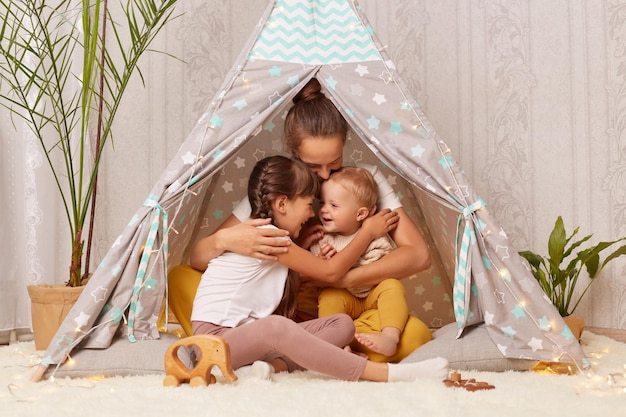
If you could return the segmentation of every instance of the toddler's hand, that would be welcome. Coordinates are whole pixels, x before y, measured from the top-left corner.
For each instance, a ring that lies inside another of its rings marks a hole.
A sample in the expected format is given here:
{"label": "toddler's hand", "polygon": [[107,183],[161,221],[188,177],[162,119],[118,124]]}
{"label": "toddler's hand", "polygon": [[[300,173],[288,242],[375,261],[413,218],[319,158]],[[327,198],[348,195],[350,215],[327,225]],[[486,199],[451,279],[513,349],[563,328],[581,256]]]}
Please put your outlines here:
{"label": "toddler's hand", "polygon": [[320,249],[320,253],[317,255],[320,257],[327,260],[333,257],[337,252],[337,251],[334,246],[333,246],[329,243],[325,243]]}

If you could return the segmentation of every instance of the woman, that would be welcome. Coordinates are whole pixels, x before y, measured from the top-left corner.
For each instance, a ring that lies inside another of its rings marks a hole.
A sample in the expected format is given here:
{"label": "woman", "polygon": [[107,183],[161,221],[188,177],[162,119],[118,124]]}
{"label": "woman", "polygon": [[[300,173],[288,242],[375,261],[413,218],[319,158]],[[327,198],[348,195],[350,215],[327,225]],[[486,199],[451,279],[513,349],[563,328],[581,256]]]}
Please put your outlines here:
{"label": "woman", "polygon": [[[285,144],[292,155],[306,164],[322,180],[328,179],[331,173],[343,166],[343,150],[346,140],[348,128],[346,121],[328,98],[322,93],[320,83],[313,77],[294,99],[294,103],[285,120]],[[376,262],[349,270],[345,275],[325,285],[343,288],[378,284],[389,277],[403,279],[430,267],[430,257],[425,241],[395,195],[383,174],[376,167],[363,166],[372,172],[379,186],[379,209],[388,208],[397,212],[399,217],[398,227],[389,234],[396,244],[396,249]],[[209,261],[224,252],[229,251],[263,260],[277,260],[277,255],[287,252],[291,241],[283,238],[289,234],[284,230],[257,227],[269,223],[266,219],[247,220],[250,215],[249,201],[243,201],[213,234],[198,241],[190,254],[190,264],[195,270],[204,271]],[[416,348],[432,338],[428,328],[420,321],[412,317],[402,334],[396,355],[388,357],[363,349],[372,360],[383,362],[397,362],[404,358]],[[370,314],[354,321],[358,333],[380,333],[380,325],[377,321],[377,314]],[[319,228],[311,228],[300,238],[309,242],[321,238],[323,234]]]}

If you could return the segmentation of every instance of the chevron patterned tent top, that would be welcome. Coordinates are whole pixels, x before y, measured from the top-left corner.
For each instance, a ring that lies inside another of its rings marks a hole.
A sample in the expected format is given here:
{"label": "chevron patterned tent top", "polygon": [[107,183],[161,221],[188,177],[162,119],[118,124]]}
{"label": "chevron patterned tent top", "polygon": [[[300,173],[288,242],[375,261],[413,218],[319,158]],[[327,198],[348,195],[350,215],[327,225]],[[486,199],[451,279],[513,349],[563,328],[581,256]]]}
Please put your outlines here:
{"label": "chevron patterned tent top", "polygon": [[299,1],[295,0],[278,0],[275,7],[251,52],[250,59],[255,59],[316,65],[381,60],[381,57],[371,38],[372,29],[366,26],[354,12],[348,1],[322,0]]}

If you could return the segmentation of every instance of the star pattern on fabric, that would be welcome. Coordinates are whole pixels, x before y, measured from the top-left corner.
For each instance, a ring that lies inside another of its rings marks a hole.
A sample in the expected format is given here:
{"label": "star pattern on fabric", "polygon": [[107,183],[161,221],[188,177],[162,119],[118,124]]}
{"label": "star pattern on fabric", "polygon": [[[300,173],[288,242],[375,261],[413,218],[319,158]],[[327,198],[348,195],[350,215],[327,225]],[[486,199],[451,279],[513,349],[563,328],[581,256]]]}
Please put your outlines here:
{"label": "star pattern on fabric", "polygon": [[518,319],[526,317],[526,313],[522,306],[521,307],[518,303],[511,311],[511,313]]}
{"label": "star pattern on fabric", "polygon": [[271,106],[275,105],[281,101],[282,101],[282,98],[278,92],[274,92],[274,93],[268,96],[269,105]]}
{"label": "star pattern on fabric", "polygon": [[503,356],[506,356],[506,354],[508,347],[500,344],[497,344],[497,347],[499,351],[500,351]]}
{"label": "star pattern on fabric", "polygon": [[393,79],[392,74],[388,71],[384,70],[386,71],[381,72],[380,76],[379,74],[379,79],[381,79],[385,84],[389,84]]}
{"label": "star pattern on fabric", "polygon": [[414,294],[420,296],[425,292],[425,287],[422,285],[416,285],[414,288]]}
{"label": "star pattern on fabric", "polygon": [[490,311],[485,311],[483,315],[483,318],[486,325],[493,325],[493,320],[495,316],[495,315],[489,312]]}
{"label": "star pattern on fabric", "polygon": [[502,292],[498,290],[494,290],[494,296],[498,304],[504,304],[505,302],[504,298],[505,294]]}
{"label": "star pattern on fabric", "polygon": [[119,323],[122,320],[123,316],[123,312],[119,307],[115,307],[115,308],[111,310],[109,315],[111,318],[115,323]]}
{"label": "star pattern on fabric", "polygon": [[528,344],[528,345],[533,351],[534,352],[538,350],[542,350],[543,348],[543,341],[540,339],[534,337],[533,336]]}
{"label": "star pattern on fabric", "polygon": [[218,209],[215,209],[212,214],[213,214],[213,217],[218,220],[223,218],[223,211]]}
{"label": "star pattern on fabric", "polygon": [[391,124],[390,131],[396,135],[399,135],[403,130],[400,122],[391,122]]}
{"label": "star pattern on fabric", "polygon": [[112,269],[112,276],[117,277],[120,273],[122,269],[120,265],[118,264],[116,264]]}
{"label": "star pattern on fabric", "polygon": [[484,256],[482,258],[483,264],[487,270],[491,270],[492,269],[492,265],[490,259]]}
{"label": "star pattern on fabric", "polygon": [[501,328],[502,331],[505,336],[512,338],[515,336],[517,332],[510,326],[506,326]]}
{"label": "star pattern on fabric", "polygon": [[546,316],[542,316],[542,317],[538,319],[538,324],[540,329],[547,332],[551,330],[552,326],[551,322]]}
{"label": "star pattern on fabric", "polygon": [[144,284],[144,287],[147,289],[152,290],[156,289],[157,285],[157,282],[155,278],[150,277],[148,278],[147,278]]}
{"label": "star pattern on fabric", "polygon": [[233,104],[233,107],[237,108],[240,111],[248,105],[247,101],[244,99],[240,99]]}
{"label": "star pattern on fabric", "polygon": [[269,73],[271,77],[278,77],[281,75],[282,71],[282,70],[279,66],[275,65],[269,69]]}
{"label": "star pattern on fabric", "polygon": [[258,161],[263,160],[261,159],[265,158],[265,152],[260,149],[256,149],[254,153],[253,152],[253,157]]}
{"label": "star pattern on fabric", "polygon": [[379,105],[381,105],[386,102],[384,95],[377,93],[376,93],[372,99],[372,101],[373,101]]}
{"label": "star pattern on fabric", "polygon": [[443,155],[439,161],[438,160],[439,166],[440,164],[442,168],[447,169],[451,167],[452,165],[452,160],[451,156],[447,155]]}
{"label": "star pattern on fabric", "polygon": [[363,94],[365,90],[365,89],[362,85],[358,84],[353,84],[350,86],[351,94],[354,96],[361,97]]}
{"label": "star pattern on fabric", "polygon": [[295,88],[295,87],[300,81],[300,80],[299,76],[295,75],[290,77],[289,77],[287,81],[288,85],[290,85],[290,87]]}
{"label": "star pattern on fabric", "polygon": [[433,286],[437,286],[442,284],[442,279],[440,275],[435,275],[431,280],[431,282]]}
{"label": "star pattern on fabric", "polygon": [[367,74],[369,74],[368,67],[360,64],[356,66],[355,72],[357,72],[358,73],[360,77],[362,77]]}
{"label": "star pattern on fabric", "polygon": [[192,165],[196,160],[196,155],[192,153],[189,151],[188,151],[183,155],[181,157],[183,164],[188,165]]}
{"label": "star pattern on fabric", "polygon": [[330,89],[335,90],[337,85],[337,81],[331,76],[330,76],[325,79],[325,82]]}
{"label": "star pattern on fabric", "polygon": [[245,167],[245,159],[238,156],[235,160],[234,163],[236,167],[240,169]]}
{"label": "star pattern on fabric", "polygon": [[387,68],[394,70],[396,69],[395,63],[391,60],[389,59],[385,61],[385,64]]}
{"label": "star pattern on fabric", "polygon": [[423,155],[425,151],[425,148],[419,144],[414,145],[416,146],[411,147],[411,152],[412,157],[417,157],[421,158]]}
{"label": "star pattern on fabric", "polygon": [[417,130],[418,134],[424,139],[428,139],[429,138],[431,133],[422,125],[420,125]]}
{"label": "star pattern on fabric", "polygon": [[351,159],[356,163],[357,163],[363,160],[363,152],[359,150],[353,150],[353,151],[350,156]]}
{"label": "star pattern on fabric", "polygon": [[91,316],[87,314],[83,311],[82,310],[78,316],[74,318],[74,322],[75,322],[78,328],[81,328],[87,324],[89,319]]}
{"label": "star pattern on fabric", "polygon": [[573,333],[572,332],[568,326],[566,324],[563,329],[561,333],[561,334],[567,341],[571,341],[574,337]]}
{"label": "star pattern on fabric", "polygon": [[61,339],[58,341],[56,345],[59,351],[61,352],[65,351],[69,349],[73,342],[74,341],[65,335],[63,335]]}
{"label": "star pattern on fabric", "polygon": [[105,300],[108,291],[107,288],[106,288],[102,286],[98,286],[97,288],[93,290],[90,294],[95,304]]}
{"label": "star pattern on fabric", "polygon": [[433,309],[433,303],[430,301],[425,301],[427,302],[423,303],[422,308],[425,312],[430,311]]}
{"label": "star pattern on fabric", "polygon": [[496,245],[496,252],[499,256],[500,254],[500,259],[505,259],[509,258],[509,247],[507,246]]}
{"label": "star pattern on fabric", "polygon": [[460,185],[458,188],[458,195],[459,195],[464,198],[470,197],[469,196],[469,186],[465,185]]}
{"label": "star pattern on fabric", "polygon": [[263,128],[264,130],[269,132],[273,132],[273,131],[276,126],[272,119],[268,123],[267,122]]}
{"label": "star pattern on fabric", "polygon": [[228,181],[225,181],[222,186],[222,190],[223,189],[225,193],[229,193],[233,191],[233,183]]}
{"label": "star pattern on fabric", "polygon": [[216,114],[215,114],[211,117],[210,122],[213,127],[220,127],[222,126],[223,118]]}
{"label": "star pattern on fabric", "polygon": [[368,124],[368,128],[375,130],[378,130],[379,128],[380,120],[378,119],[373,115],[371,115],[367,120]]}

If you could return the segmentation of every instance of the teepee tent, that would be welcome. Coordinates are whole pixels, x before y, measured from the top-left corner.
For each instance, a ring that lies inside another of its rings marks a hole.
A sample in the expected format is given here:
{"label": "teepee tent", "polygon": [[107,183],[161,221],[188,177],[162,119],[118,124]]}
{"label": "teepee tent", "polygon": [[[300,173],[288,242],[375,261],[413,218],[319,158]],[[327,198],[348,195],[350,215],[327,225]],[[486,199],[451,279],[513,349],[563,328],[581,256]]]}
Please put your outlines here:
{"label": "teepee tent", "polygon": [[62,363],[73,348],[107,348],[116,337],[125,337],[131,342],[159,338],[157,319],[167,287],[167,273],[172,266],[185,263],[188,251],[198,238],[211,233],[245,194],[247,177],[255,162],[267,155],[282,153],[282,127],[284,116],[295,94],[314,76],[352,127],[344,154],[346,163],[365,162],[377,164],[384,170],[409,213],[421,229],[429,245],[433,260],[431,269],[405,281],[411,311],[433,328],[456,321],[460,338],[469,325],[484,323],[492,340],[504,357],[553,361],[557,359],[587,365],[582,349],[490,214],[486,202],[476,195],[463,171],[402,82],[394,66],[379,43],[356,1],[320,0],[271,0],[255,31],[211,103],[161,177],[108,252],[47,349],[42,365]]}

